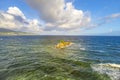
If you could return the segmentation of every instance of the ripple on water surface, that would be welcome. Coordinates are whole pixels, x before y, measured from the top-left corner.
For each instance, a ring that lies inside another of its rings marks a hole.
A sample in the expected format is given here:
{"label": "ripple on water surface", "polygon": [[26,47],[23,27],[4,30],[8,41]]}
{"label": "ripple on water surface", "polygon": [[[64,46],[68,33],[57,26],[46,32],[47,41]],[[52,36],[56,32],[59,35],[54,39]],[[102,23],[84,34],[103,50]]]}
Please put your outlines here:
{"label": "ripple on water surface", "polygon": [[[99,70],[96,70],[96,66],[99,67],[102,65],[96,65],[91,67],[91,65],[97,62],[99,63],[99,59],[98,62],[96,57],[98,57],[100,60],[103,54],[104,57],[104,52],[100,52],[99,50],[102,50],[101,47],[100,48],[98,43],[97,45],[95,41],[95,45],[100,49],[97,50],[99,51],[89,51],[94,42],[90,42],[90,41],[94,41],[93,38],[88,39],[83,37],[79,38],[80,37],[50,37],[30,36],[26,37],[22,36],[17,36],[15,37],[2,37],[3,40],[0,43],[0,51],[1,49],[0,56],[0,80],[109,80],[114,78],[111,78],[111,76],[114,76],[106,73],[105,72],[110,70],[108,70],[106,69],[104,73],[100,73]],[[75,43],[74,45],[68,48],[64,49],[56,49],[54,46],[58,43],[60,39],[67,40],[69,40]],[[119,76],[118,76],[115,78],[114,79],[119,80]],[[112,73],[112,69],[110,69],[111,71]],[[118,71],[117,75],[119,73]],[[99,38],[98,41],[99,43]]]}

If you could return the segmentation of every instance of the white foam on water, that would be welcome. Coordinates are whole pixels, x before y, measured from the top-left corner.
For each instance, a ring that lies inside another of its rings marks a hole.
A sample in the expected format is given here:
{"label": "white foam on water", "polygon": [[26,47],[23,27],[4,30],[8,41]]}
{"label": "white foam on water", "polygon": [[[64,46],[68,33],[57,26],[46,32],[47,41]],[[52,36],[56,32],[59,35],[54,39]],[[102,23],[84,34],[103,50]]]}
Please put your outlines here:
{"label": "white foam on water", "polygon": [[102,53],[106,51],[102,50],[96,50],[97,52],[101,52]]}
{"label": "white foam on water", "polygon": [[3,40],[1,37],[0,40]]}
{"label": "white foam on water", "polygon": [[110,46],[112,45],[108,45],[106,46]]}
{"label": "white foam on water", "polygon": [[102,50],[88,50],[90,51],[94,51],[102,53],[106,51]]}
{"label": "white foam on water", "polygon": [[86,49],[83,45],[79,44],[78,45],[79,49],[85,51],[83,50],[87,50]]}
{"label": "white foam on water", "polygon": [[87,50],[85,48],[81,47],[80,50],[84,50],[82,51]]}
{"label": "white foam on water", "polygon": [[101,74],[107,74],[111,79],[112,80],[120,80],[120,64],[104,63],[105,64],[100,63],[102,64],[95,64],[91,65],[92,69],[95,71],[99,72]]}

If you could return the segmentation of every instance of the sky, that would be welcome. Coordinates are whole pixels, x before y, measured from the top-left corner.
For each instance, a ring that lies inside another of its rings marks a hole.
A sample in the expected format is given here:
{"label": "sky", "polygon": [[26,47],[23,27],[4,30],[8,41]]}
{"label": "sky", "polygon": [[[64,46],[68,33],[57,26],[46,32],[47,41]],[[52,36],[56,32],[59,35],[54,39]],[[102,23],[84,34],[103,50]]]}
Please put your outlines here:
{"label": "sky", "polygon": [[0,0],[0,28],[4,28],[13,30],[18,31],[33,33],[34,33],[42,35],[116,35],[120,36],[120,0]]}

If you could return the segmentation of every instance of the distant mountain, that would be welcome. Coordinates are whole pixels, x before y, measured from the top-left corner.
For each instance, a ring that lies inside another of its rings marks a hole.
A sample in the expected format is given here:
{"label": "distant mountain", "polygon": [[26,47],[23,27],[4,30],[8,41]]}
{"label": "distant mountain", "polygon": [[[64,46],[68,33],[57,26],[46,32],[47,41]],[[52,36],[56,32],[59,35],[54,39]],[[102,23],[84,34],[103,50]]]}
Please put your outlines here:
{"label": "distant mountain", "polygon": [[0,32],[15,32],[15,31],[3,28],[0,28]]}
{"label": "distant mountain", "polygon": [[10,29],[0,28],[0,36],[3,35],[1,36],[5,35],[9,36],[10,35],[32,35],[32,34],[24,32],[22,32],[18,31],[20,32],[11,30]]}

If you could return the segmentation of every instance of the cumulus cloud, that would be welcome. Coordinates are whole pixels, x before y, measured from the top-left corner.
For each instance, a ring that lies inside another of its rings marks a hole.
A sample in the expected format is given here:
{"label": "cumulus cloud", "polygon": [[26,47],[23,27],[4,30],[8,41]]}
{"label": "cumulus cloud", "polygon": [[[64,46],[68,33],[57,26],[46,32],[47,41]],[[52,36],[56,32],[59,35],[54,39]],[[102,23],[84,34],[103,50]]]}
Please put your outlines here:
{"label": "cumulus cloud", "polygon": [[41,32],[42,31],[40,23],[37,19],[30,20],[32,19],[27,19],[23,13],[19,8],[15,7],[9,7],[7,11],[0,11],[0,28],[5,28],[17,31],[29,32],[38,33],[36,32]]}
{"label": "cumulus cloud", "polygon": [[83,28],[89,25],[89,24],[91,20],[90,15],[86,12],[84,12],[81,10],[76,9],[72,3],[72,2],[67,1],[66,3],[65,0],[26,0],[28,4],[38,11],[40,15],[40,19],[41,19],[45,22],[45,26],[44,30],[48,31],[53,30],[63,30],[61,31],[66,30],[71,30],[76,29]]}

